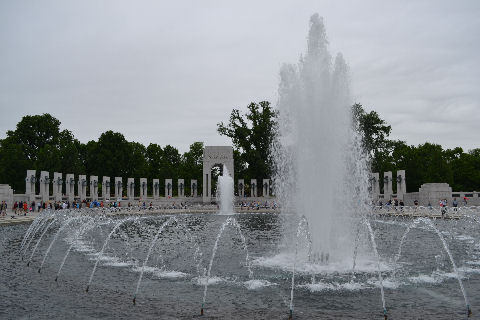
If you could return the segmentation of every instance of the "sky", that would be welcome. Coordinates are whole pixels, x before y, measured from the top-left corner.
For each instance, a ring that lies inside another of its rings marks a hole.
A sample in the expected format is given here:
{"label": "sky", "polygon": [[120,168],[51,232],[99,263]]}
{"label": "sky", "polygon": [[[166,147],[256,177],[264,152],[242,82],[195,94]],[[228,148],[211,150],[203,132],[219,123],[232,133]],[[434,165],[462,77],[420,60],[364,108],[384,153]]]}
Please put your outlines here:
{"label": "sky", "polygon": [[101,133],[110,130],[121,132],[130,141],[173,145],[183,152],[195,141],[203,141],[207,145],[228,145],[230,140],[217,134],[217,122],[227,121],[233,107],[244,111],[250,102],[267,100],[276,105],[280,66],[284,63],[296,63],[305,50],[309,17],[317,11],[324,19],[332,54],[342,52],[349,66],[354,100],[362,104],[367,111],[374,110],[392,126],[391,138],[403,140],[416,146],[427,141],[449,148],[460,146],[466,150],[480,147],[480,0],[380,1],[357,0],[313,1],[198,1],[46,0],[1,0],[0,8],[0,138],[5,138],[7,130],[13,130],[23,115],[50,113],[61,121],[61,128],[70,130],[82,142],[98,139]]}

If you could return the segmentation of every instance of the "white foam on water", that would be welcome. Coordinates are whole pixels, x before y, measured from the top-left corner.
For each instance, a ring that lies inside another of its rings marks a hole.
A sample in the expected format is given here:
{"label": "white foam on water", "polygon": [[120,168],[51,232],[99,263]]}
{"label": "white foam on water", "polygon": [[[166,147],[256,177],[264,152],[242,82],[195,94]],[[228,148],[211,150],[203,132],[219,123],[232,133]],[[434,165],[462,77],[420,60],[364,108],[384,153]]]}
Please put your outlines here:
{"label": "white foam on water", "polygon": [[475,238],[472,237],[467,235],[460,235],[453,237],[457,240],[463,241],[467,241],[471,243],[474,243],[475,239]]}
{"label": "white foam on water", "polygon": [[[295,268],[297,273],[306,274],[348,274],[352,272],[352,268],[353,262],[349,261],[348,262],[342,261],[338,262],[332,261],[327,264],[318,264],[306,262],[301,262],[297,261]],[[274,256],[266,257],[260,257],[253,260],[252,264],[257,266],[266,268],[279,269],[287,272],[291,272],[294,258],[293,254],[281,253]],[[356,262],[355,273],[374,273],[379,272],[374,258],[369,259],[364,257],[358,257]],[[386,263],[382,262],[379,269],[383,272],[393,270],[393,267]]]}
{"label": "white foam on water", "polygon": [[255,280],[250,280],[246,281],[243,283],[247,289],[251,290],[255,290],[260,288],[272,286],[277,284],[270,282],[266,280],[262,280],[254,279]]}
{"label": "white foam on water", "polygon": [[315,282],[317,283],[313,283],[298,285],[298,287],[303,288],[305,288],[312,292],[331,291],[356,291],[361,290],[366,288],[365,284],[355,282],[337,283],[333,282],[335,283]]}
{"label": "white foam on water", "polygon": [[[459,268],[459,271],[463,272],[464,274],[479,273],[480,273],[480,269],[477,268],[473,268],[464,266]],[[476,265],[480,265],[480,261],[479,263],[478,260]]]}
{"label": "white foam on water", "polygon": [[[224,278],[218,277],[212,277],[208,278],[208,285],[212,285],[217,284],[223,282],[227,282],[228,280]],[[195,278],[194,279],[195,283],[200,286],[205,286],[207,279],[207,277],[197,277]]]}
{"label": "white foam on water", "polygon": [[[144,268],[144,272],[152,275],[157,278],[173,279],[180,278],[184,278],[188,276],[188,274],[180,271],[171,270],[167,270],[155,267],[149,266],[145,266]],[[142,271],[142,267],[136,267],[132,269],[134,272],[138,272],[140,273]]]}
{"label": "white foam on water", "polygon": [[440,278],[432,276],[433,275],[420,274],[422,275],[414,276],[408,278],[410,282],[418,284],[421,283],[439,283],[443,281]]}
{"label": "white foam on water", "polygon": [[[415,284],[426,283],[434,284],[438,284],[443,282],[448,279],[456,279],[457,275],[453,272],[446,272],[436,271],[429,274],[421,274],[417,276],[414,276],[408,277],[408,281]],[[463,272],[463,269],[459,269],[459,275],[461,279],[465,279],[466,277],[465,273],[468,271]],[[473,269],[471,270],[475,270],[477,269]]]}

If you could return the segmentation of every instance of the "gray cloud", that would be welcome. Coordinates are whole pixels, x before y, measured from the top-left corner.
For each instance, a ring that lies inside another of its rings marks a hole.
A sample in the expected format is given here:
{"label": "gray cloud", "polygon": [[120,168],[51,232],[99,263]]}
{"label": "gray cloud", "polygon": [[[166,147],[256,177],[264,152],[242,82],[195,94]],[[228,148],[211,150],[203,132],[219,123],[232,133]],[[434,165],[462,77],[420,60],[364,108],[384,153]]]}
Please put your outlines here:
{"label": "gray cloud", "polygon": [[216,123],[227,120],[232,107],[244,108],[250,101],[269,100],[276,103],[279,66],[285,62],[295,63],[305,48],[309,16],[315,11],[324,16],[332,52],[342,51],[351,69],[355,100],[380,113],[393,127],[393,137],[415,144],[431,141],[448,147],[461,146],[467,149],[479,146],[480,124],[480,59],[478,53],[480,49],[480,1],[401,1],[397,2],[375,1],[244,1],[240,2],[210,1],[6,1],[0,2],[0,138],[17,123],[23,115],[50,112],[55,116],[83,142],[97,138],[101,132],[110,129],[124,133],[127,139],[146,143],[172,144],[184,151],[192,141],[204,141],[208,144],[228,144],[228,140],[216,134]]}

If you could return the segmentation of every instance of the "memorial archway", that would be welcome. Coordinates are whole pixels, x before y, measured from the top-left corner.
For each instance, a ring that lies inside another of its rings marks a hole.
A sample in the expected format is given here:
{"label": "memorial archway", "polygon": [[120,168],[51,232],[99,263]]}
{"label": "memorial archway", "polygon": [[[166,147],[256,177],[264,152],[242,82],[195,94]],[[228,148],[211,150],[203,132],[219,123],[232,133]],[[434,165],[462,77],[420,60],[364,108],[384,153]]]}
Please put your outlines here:
{"label": "memorial archway", "polygon": [[206,203],[211,202],[212,198],[212,167],[220,164],[225,166],[229,172],[233,180],[234,177],[234,172],[233,149],[231,146],[205,146],[203,156],[203,202]]}

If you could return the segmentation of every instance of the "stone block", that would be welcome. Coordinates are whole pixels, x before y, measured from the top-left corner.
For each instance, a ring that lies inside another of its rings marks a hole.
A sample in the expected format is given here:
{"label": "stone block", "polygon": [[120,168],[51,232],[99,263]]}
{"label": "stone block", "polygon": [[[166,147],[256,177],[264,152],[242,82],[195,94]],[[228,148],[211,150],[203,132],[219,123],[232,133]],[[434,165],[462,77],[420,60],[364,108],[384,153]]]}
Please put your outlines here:
{"label": "stone block", "polygon": [[140,178],[140,198],[141,200],[145,200],[147,198],[148,184],[147,178]]}
{"label": "stone block", "polygon": [[62,201],[63,181],[63,177],[62,173],[54,172],[54,177],[52,182],[53,184],[53,192],[54,200],[57,201]]}
{"label": "stone block", "polygon": [[91,201],[98,201],[98,176],[90,176],[90,181],[89,179],[90,185],[89,184],[90,189],[90,195]]}
{"label": "stone block", "polygon": [[36,170],[27,170],[26,181],[26,191],[25,193],[30,202],[35,200],[36,191],[36,187],[35,189],[37,179],[36,174]]}
{"label": "stone block", "polygon": [[191,182],[191,189],[190,193],[191,197],[197,197],[198,195],[198,183],[196,179],[192,179]]}
{"label": "stone block", "polygon": [[130,201],[132,201],[134,200],[135,192],[135,183],[134,178],[128,178],[127,181],[127,196]]}
{"label": "stone block", "polygon": [[185,186],[184,179],[178,179],[177,182],[178,193],[178,197],[184,197],[185,191]]}
{"label": "stone block", "polygon": [[41,171],[40,176],[40,193],[41,199],[44,203],[45,202],[49,201],[50,195],[50,186],[51,180],[49,174],[49,172],[45,171]]}
{"label": "stone block", "polygon": [[87,187],[88,183],[86,175],[79,175],[79,178],[77,183],[78,187],[78,192],[79,200],[82,201],[87,199]]}
{"label": "stone block", "polygon": [[244,189],[245,191],[245,186],[244,179],[238,179],[237,184],[238,191],[238,195],[241,199],[242,198],[245,196]]}
{"label": "stone block", "polygon": [[159,179],[153,179],[152,182],[153,197],[154,199],[158,199],[159,198],[160,188]]}
{"label": "stone block", "polygon": [[103,200],[110,200],[111,188],[110,181],[110,177],[103,176],[102,187],[102,196]]}
{"label": "stone block", "polygon": [[65,184],[66,188],[66,194],[69,202],[73,202],[75,199],[75,175],[73,174],[66,174]]}
{"label": "stone block", "polygon": [[172,179],[165,179],[165,198],[171,198],[173,195],[173,184]]}
{"label": "stone block", "polygon": [[123,186],[122,177],[115,177],[115,197],[116,201],[122,200],[123,190]]}
{"label": "stone block", "polygon": [[270,179],[263,179],[262,189],[262,193],[263,197],[268,198],[270,197]]}
{"label": "stone block", "polygon": [[258,192],[258,188],[257,181],[256,179],[251,179],[250,186],[250,197],[257,197]]}

